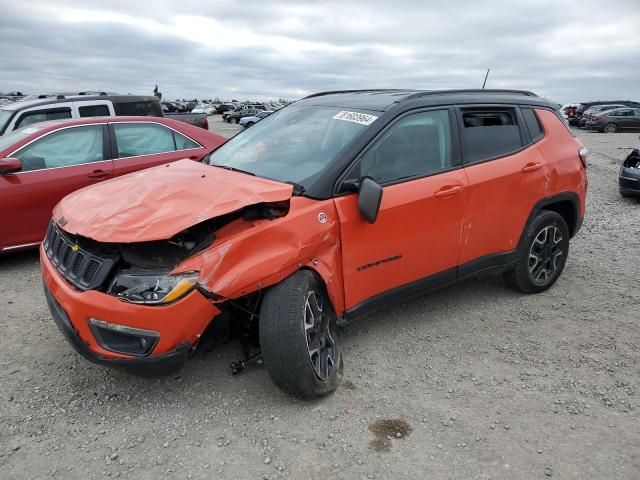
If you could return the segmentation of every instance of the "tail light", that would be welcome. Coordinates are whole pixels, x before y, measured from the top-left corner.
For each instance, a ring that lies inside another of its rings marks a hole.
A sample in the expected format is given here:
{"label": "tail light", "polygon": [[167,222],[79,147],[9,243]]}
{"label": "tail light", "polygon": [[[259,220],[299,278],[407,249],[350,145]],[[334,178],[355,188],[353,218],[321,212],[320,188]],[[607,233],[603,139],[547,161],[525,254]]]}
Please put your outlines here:
{"label": "tail light", "polygon": [[209,129],[208,120],[207,118],[204,118],[201,123],[201,127],[208,130]]}
{"label": "tail light", "polygon": [[586,169],[587,167],[587,157],[589,152],[587,148],[583,147],[578,151],[578,155],[584,168]]}

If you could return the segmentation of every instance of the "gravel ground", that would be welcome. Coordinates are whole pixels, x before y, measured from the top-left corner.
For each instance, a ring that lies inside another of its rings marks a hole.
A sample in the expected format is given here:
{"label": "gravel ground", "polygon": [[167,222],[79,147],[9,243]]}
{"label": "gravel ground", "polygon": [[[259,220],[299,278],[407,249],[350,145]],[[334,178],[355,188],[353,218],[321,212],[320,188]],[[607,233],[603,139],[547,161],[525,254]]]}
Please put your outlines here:
{"label": "gravel ground", "polygon": [[[310,404],[286,397],[272,385],[264,368],[255,367],[232,379],[227,373],[228,364],[240,357],[240,345],[232,343],[203,356],[196,356],[177,377],[146,381],[92,365],[73,352],[51,320],[41,290],[37,255],[32,252],[0,258],[0,478],[5,479],[49,478],[78,479],[113,477],[137,479],[179,478],[210,479],[419,479],[536,479],[639,479],[640,465],[640,303],[638,295],[638,266],[629,259],[640,250],[640,203],[618,196],[617,173],[627,147],[638,144],[638,134],[579,134],[590,150],[588,213],[582,230],[572,243],[570,257],[563,276],[551,290],[538,296],[522,296],[507,289],[499,278],[468,281],[435,294],[379,312],[349,326],[343,334],[345,353],[345,383],[333,396]],[[229,136],[238,130],[212,117],[212,128]]]}

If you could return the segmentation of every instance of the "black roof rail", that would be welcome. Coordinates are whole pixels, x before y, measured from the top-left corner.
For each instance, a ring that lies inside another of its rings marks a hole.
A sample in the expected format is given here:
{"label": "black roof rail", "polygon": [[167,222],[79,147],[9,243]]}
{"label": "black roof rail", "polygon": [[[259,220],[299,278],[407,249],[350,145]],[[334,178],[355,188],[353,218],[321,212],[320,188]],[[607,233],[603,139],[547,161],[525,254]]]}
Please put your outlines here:
{"label": "black roof rail", "polygon": [[508,95],[511,94],[535,97],[539,96],[530,91],[522,90],[500,89],[456,89],[454,90],[438,90],[417,92],[409,96],[404,100],[409,100],[425,96],[434,95],[466,94],[496,94],[500,95],[504,94]]}
{"label": "black roof rail", "polygon": [[362,93],[384,93],[405,92],[409,92],[414,90],[400,89],[354,89],[352,90],[341,90],[321,92],[315,93],[303,98],[303,99],[307,99],[322,96],[337,94]]}
{"label": "black roof rail", "polygon": [[406,92],[407,96],[401,100],[409,100],[425,96],[434,95],[467,94],[477,94],[520,95],[540,98],[534,92],[523,90],[501,89],[463,89],[441,90],[425,90],[395,89],[355,89],[353,90],[340,90],[315,93],[303,98],[304,99],[337,94],[364,93],[379,93],[381,94],[388,93],[392,94]]}

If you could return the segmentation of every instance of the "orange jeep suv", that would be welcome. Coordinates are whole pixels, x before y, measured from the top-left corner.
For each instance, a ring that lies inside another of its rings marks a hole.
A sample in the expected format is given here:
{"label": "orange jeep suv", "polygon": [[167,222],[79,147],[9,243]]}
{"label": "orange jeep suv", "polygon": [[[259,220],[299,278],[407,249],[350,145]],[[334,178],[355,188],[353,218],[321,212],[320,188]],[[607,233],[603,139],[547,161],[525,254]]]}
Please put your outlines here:
{"label": "orange jeep suv", "polygon": [[570,132],[552,103],[526,91],[488,90],[423,91],[369,90],[318,93],[285,107],[222,145],[198,163],[186,160],[137,172],[71,193],[57,205],[41,248],[41,264],[47,302],[58,327],[78,352],[92,362],[141,375],[162,375],[178,370],[199,345],[236,336],[244,340],[246,359],[232,366],[237,372],[250,360],[262,359],[273,381],[288,394],[310,399],[335,391],[343,375],[343,358],[337,326],[362,314],[470,276],[488,272],[501,272],[509,285],[523,293],[540,293],[555,284],[568,258],[570,238],[577,233],[584,219],[587,184],[585,148]]}

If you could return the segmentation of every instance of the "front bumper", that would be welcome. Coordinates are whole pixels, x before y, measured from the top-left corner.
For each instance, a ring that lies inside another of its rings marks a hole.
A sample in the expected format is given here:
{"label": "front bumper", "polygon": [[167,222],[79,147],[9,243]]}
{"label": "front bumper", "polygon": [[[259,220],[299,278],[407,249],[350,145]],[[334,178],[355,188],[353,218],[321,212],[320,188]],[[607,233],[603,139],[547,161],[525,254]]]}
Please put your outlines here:
{"label": "front bumper", "polygon": [[[52,265],[41,247],[40,255],[45,294],[50,311],[58,327],[77,352],[90,361],[137,375],[154,377],[166,375],[179,370],[185,362],[191,347],[197,343],[202,333],[210,321],[221,312],[198,292],[194,290],[184,298],[172,304],[164,306],[146,306],[127,303],[111,296],[95,290],[79,291],[66,282]],[[144,356],[129,355],[112,351],[102,347],[95,337],[89,324],[89,318],[94,318],[107,322],[133,328],[157,331],[161,336],[150,354]]]}

